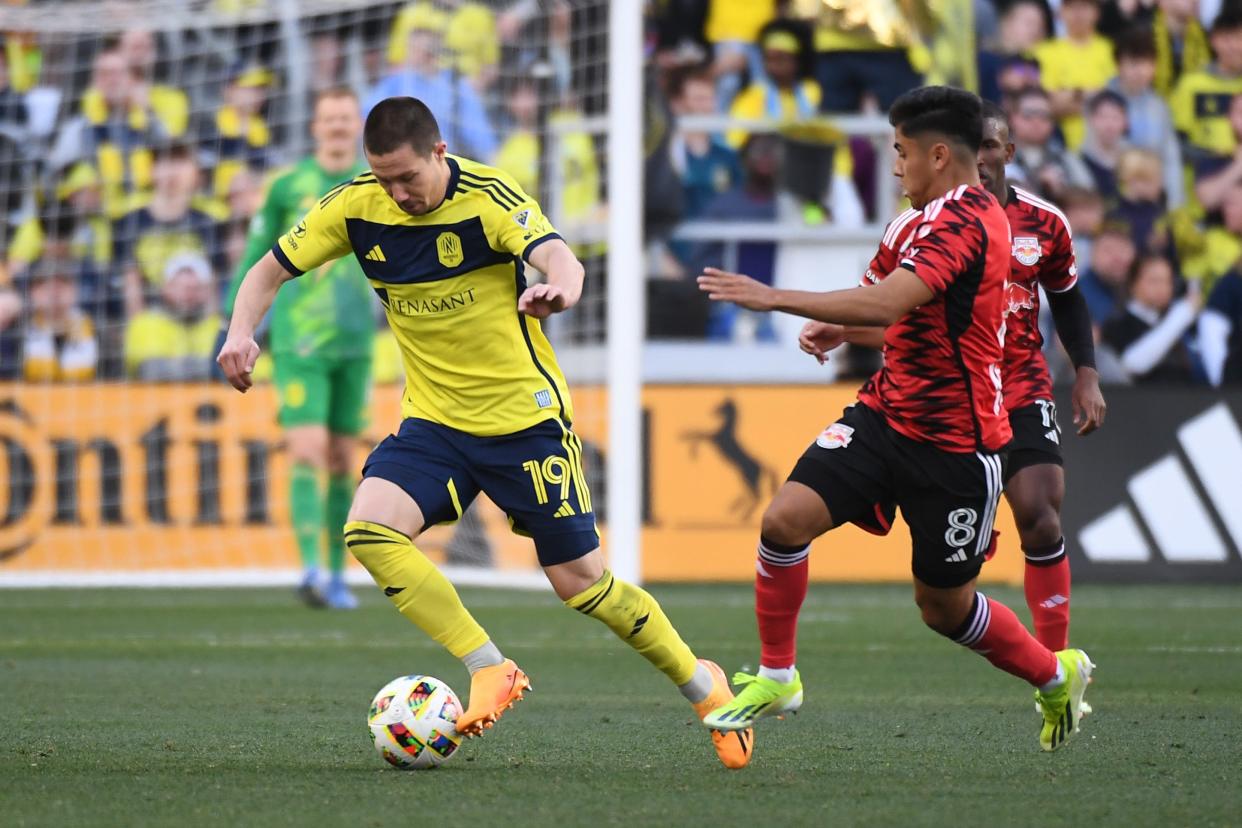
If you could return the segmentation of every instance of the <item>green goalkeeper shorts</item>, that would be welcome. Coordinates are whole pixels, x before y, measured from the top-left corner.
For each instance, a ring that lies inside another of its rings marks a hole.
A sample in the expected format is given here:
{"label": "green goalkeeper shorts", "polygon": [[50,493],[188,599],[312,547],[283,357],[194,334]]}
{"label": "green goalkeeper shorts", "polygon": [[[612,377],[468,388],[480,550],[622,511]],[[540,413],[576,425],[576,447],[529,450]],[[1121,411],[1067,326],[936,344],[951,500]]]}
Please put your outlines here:
{"label": "green goalkeeper shorts", "polygon": [[273,354],[274,381],[279,398],[279,422],[283,428],[321,424],[334,434],[359,435],[369,423],[371,376],[371,357],[335,358],[305,357],[289,354]]}

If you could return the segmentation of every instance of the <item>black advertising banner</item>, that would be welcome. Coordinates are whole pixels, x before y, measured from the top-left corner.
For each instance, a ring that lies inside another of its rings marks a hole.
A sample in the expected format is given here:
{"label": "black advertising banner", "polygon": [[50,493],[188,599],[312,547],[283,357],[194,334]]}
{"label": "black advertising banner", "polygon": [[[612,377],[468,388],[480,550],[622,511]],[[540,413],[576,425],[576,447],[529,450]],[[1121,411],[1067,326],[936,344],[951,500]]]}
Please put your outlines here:
{"label": "black advertising banner", "polygon": [[1182,582],[1197,581],[1242,581],[1242,392],[1219,392],[1205,389],[1112,387],[1104,389],[1109,408],[1105,428],[1085,438],[1074,435],[1068,391],[1057,394],[1067,483],[1062,521],[1076,581]]}

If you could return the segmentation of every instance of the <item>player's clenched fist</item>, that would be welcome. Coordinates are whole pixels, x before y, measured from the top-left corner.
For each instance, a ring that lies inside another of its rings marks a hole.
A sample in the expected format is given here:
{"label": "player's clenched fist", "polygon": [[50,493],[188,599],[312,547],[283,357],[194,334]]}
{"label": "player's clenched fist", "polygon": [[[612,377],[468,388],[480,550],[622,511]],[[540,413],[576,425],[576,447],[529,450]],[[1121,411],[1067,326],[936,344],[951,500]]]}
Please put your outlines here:
{"label": "player's clenched fist", "polygon": [[804,352],[813,356],[822,364],[828,360],[827,353],[843,344],[845,340],[845,329],[843,325],[811,320],[804,325],[799,336],[799,346]]}
{"label": "player's clenched fist", "polygon": [[234,388],[244,393],[254,384],[251,376],[260,351],[258,344],[252,337],[230,337],[226,341],[216,359],[225,376]]}

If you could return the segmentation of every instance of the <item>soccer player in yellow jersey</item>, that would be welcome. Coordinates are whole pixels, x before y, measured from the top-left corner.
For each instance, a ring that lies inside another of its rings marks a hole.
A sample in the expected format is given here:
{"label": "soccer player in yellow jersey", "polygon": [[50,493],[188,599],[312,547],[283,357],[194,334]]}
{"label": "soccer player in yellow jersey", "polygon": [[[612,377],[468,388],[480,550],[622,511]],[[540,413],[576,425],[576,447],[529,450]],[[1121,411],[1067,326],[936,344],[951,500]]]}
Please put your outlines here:
{"label": "soccer player in yellow jersey", "polygon": [[[481,490],[509,514],[515,529],[534,538],[538,559],[556,593],[569,607],[600,620],[674,682],[701,717],[733,698],[722,670],[712,662],[696,659],[652,596],[606,570],[582,465],[581,443],[570,427],[573,413],[567,385],[538,320],[573,307],[581,294],[583,267],[529,196],[503,171],[448,154],[434,116],[420,100],[400,96],[379,102],[364,127],[364,149],[371,170],[333,189],[248,272],[237,295],[227,340],[217,359],[234,388],[246,392],[259,350],[252,333],[283,283],[352,251],[383,305],[402,352],[406,378],[402,426],[375,449],[366,462],[345,529],[346,544],[401,613],[463,662],[471,674],[470,703],[457,722],[459,732],[477,736],[523,695],[530,682],[513,661],[505,657],[463,605],[455,589],[414,544],[424,527],[457,519]],[[719,759],[728,767],[742,767],[750,760],[753,734],[711,732]],[[527,285],[525,262],[547,275],[544,284]]]}

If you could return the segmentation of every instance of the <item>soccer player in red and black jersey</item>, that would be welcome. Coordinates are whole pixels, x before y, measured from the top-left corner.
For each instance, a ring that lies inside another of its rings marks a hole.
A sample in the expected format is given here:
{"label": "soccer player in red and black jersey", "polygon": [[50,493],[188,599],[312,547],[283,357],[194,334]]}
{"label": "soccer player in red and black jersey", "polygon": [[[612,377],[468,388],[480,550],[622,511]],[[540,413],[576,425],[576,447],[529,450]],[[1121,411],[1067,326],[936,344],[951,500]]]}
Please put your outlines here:
{"label": "soccer player in red and black jersey", "polygon": [[[1068,647],[1070,572],[1060,522],[1060,509],[1065,489],[1060,446],[1061,435],[1038,322],[1040,287],[1046,292],[1059,337],[1077,373],[1072,393],[1073,418],[1080,436],[1091,433],[1103,423],[1106,407],[1099,387],[1089,310],[1079,290],[1070,229],[1064,215],[1054,205],[1005,181],[1005,167],[1014,154],[1006,113],[993,103],[983,103],[983,138],[978,158],[980,181],[1004,208],[1011,226],[1011,274],[1006,297],[1006,327],[1002,373],[1004,401],[1013,433],[1005,474],[1005,493],[1012,509],[1026,561],[1025,595],[1039,641],[1054,651]],[[901,248],[909,243],[923,212],[911,208],[891,222],[862,284],[873,284],[897,264]],[[822,360],[826,351],[845,341],[882,347],[882,331],[853,329],[844,332],[838,327],[811,321],[800,335],[803,349]],[[891,520],[892,504],[884,504],[859,524],[870,532],[885,533]]]}
{"label": "soccer player in red and black jersey", "polygon": [[1060,509],[1065,490],[1060,444],[1061,434],[1038,322],[1041,285],[1044,289],[1058,335],[1076,371],[1072,394],[1073,419],[1079,435],[1089,434],[1103,424],[1106,408],[1095,367],[1092,327],[1086,301],[1077,287],[1077,273],[1068,221],[1054,205],[1005,181],[1004,170],[1015,153],[1005,112],[995,104],[985,104],[983,141],[978,160],[981,182],[1000,201],[1009,219],[1012,237],[1011,273],[1006,312],[1005,360],[1002,370],[1005,405],[1013,432],[1004,490],[1012,510],[1026,562],[1024,588],[1038,639],[1053,651],[1068,647],[1070,572],[1060,520]]}
{"label": "soccer player in red and black jersey", "polygon": [[980,185],[977,162],[983,131],[981,101],[971,93],[944,87],[924,87],[901,96],[890,110],[897,154],[894,171],[920,215],[891,272],[878,274],[874,285],[824,293],[777,290],[743,276],[708,268],[698,282],[711,298],[756,310],[778,310],[841,326],[884,329],[885,364],[861,389],[858,400],[806,450],[764,514],[757,562],[756,609],[762,647],[759,674],[734,676],[745,687],[734,700],[703,719],[713,729],[748,728],[758,718],[799,708],[803,689],[795,664],[796,623],[806,586],[809,542],[842,523],[868,520],[878,503],[896,503],[911,529],[915,597],[925,624],[1036,687],[1045,717],[1039,740],[1043,750],[1057,749],[1078,727],[1081,699],[1093,665],[1081,650],[1052,651],[1034,639],[1010,609],[976,591],[975,581],[993,539],[993,523],[1004,477],[1005,451],[1012,437],[1002,390],[1003,343],[1011,248],[1009,223],[996,198]]}

